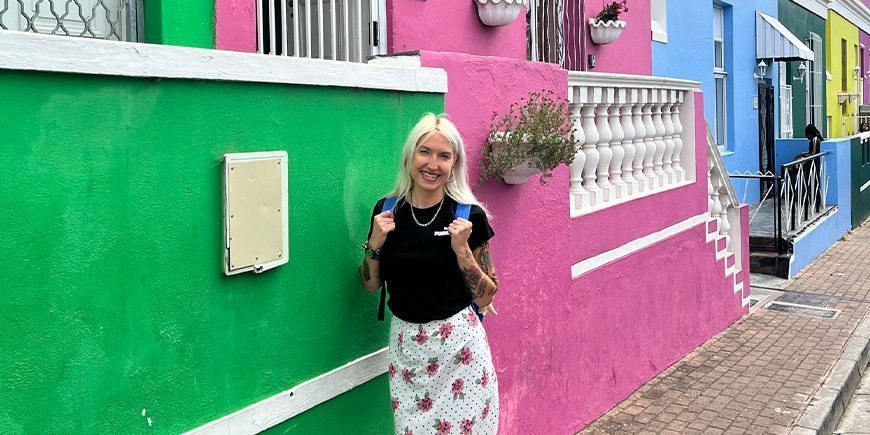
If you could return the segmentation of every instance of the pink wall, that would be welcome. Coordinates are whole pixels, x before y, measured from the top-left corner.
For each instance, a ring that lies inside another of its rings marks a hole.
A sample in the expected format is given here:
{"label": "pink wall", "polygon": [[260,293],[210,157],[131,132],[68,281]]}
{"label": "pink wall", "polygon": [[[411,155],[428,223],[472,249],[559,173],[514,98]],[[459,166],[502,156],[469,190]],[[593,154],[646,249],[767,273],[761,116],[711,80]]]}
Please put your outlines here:
{"label": "pink wall", "polygon": [[[597,59],[596,67],[588,71],[645,75],[652,75],[652,55],[650,6],[648,1],[629,1],[629,12],[620,17],[627,22],[627,27],[615,42],[605,45],[598,45],[592,42],[591,38],[587,38],[587,54],[595,55]],[[589,32],[588,18],[597,16],[605,4],[614,0],[585,0],[586,16],[582,25],[584,31]]]}
{"label": "pink wall", "polygon": [[[627,396],[633,390],[741,316],[741,294],[735,295],[713,246],[707,243],[703,224],[572,280],[571,264],[707,211],[705,135],[699,130],[697,142],[697,183],[579,218],[569,218],[567,167],[558,168],[548,187],[542,187],[534,180],[517,187],[489,181],[477,193],[494,214],[493,257],[499,272],[501,290],[496,300],[501,315],[486,320],[501,389],[501,431],[505,433],[567,433],[576,431]],[[477,178],[478,164],[492,110],[503,112],[509,104],[533,91],[549,89],[564,97],[567,91],[566,71],[546,64],[455,54],[422,52],[422,65],[443,68],[449,73],[446,109],[461,131],[468,147],[472,180]],[[700,92],[696,93],[696,107],[703,107]],[[703,125],[703,111],[698,111],[697,125]]]}
{"label": "pink wall", "polygon": [[472,0],[388,0],[388,53],[396,53],[414,50],[426,50],[454,52],[519,59],[526,59],[525,8],[521,11],[518,17],[512,24],[502,27],[490,27],[483,25],[478,17],[476,2]]}
{"label": "pink wall", "polygon": [[246,52],[256,52],[257,48],[256,37],[256,3],[252,0],[216,0],[215,23],[215,29],[216,49]]}

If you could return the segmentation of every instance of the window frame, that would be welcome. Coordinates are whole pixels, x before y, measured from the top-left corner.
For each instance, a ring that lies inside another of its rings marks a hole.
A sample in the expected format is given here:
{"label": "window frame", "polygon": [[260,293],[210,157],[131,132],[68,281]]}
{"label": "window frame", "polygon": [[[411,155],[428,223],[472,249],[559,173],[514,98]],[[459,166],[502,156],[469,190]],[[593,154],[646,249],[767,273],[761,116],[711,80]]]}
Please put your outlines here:
{"label": "window frame", "polygon": [[[713,53],[714,59],[713,64],[714,82],[713,80],[714,93],[714,109],[715,115],[713,121],[713,136],[717,146],[722,150],[727,150],[728,136],[727,132],[728,118],[727,111],[728,105],[727,96],[728,82],[727,78],[728,72],[725,66],[725,59],[726,45],[724,35],[724,8],[714,5],[713,8]],[[721,79],[722,81],[722,91],[721,99],[718,97],[719,89],[716,82]],[[717,43],[721,44],[720,55],[721,59],[717,59],[716,48]],[[721,35],[716,35],[716,20],[719,20],[719,29],[721,29]],[[721,61],[721,67],[717,66],[717,61]]]}

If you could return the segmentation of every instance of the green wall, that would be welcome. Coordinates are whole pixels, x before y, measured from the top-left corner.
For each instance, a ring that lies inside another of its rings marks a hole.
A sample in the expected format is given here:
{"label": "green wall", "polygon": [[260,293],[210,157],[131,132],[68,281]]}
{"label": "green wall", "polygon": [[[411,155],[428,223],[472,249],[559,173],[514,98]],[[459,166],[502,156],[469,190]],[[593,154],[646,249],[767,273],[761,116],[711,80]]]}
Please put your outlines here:
{"label": "green wall", "polygon": [[215,0],[144,0],[144,30],[145,42],[159,44],[206,48],[215,48]]}
{"label": "green wall", "polygon": [[[0,71],[0,137],[0,208],[3,212],[0,253],[4,265],[0,307],[0,373],[5,387],[0,388],[0,425],[5,433],[177,433],[219,418],[386,346],[387,325],[376,321],[377,295],[365,293],[358,284],[356,272],[373,202],[391,186],[402,140],[423,111],[443,111],[443,95],[355,89],[205,81],[161,80]],[[224,153],[283,149],[289,151],[290,263],[265,273],[227,277],[222,274],[221,159]],[[276,427],[296,433],[387,433],[392,425],[387,383],[383,376]]]}
{"label": "green wall", "polygon": [[[824,43],[826,37],[825,26],[825,20],[801,7],[790,0],[778,0],[778,20],[805,44],[811,32],[819,36]],[[786,62],[786,82],[792,86],[793,103],[792,107],[794,134],[794,138],[804,138],[804,127],[808,124],[806,115],[807,99],[807,87],[809,83],[809,70],[803,82],[795,81],[794,78],[799,76],[798,68],[801,62]],[[822,80],[823,86],[822,109],[823,116],[827,115],[827,103],[824,91],[827,82],[823,73]],[[818,128],[826,135],[824,121]],[[822,71],[825,72],[825,65],[822,65]],[[824,63],[825,56],[823,52],[822,57]],[[823,51],[827,48],[823,43]]]}
{"label": "green wall", "polygon": [[854,136],[851,145],[851,183],[852,199],[851,203],[852,207],[852,229],[860,226],[870,215],[870,189],[864,188],[865,184],[870,183],[870,138],[862,140],[860,136]]}

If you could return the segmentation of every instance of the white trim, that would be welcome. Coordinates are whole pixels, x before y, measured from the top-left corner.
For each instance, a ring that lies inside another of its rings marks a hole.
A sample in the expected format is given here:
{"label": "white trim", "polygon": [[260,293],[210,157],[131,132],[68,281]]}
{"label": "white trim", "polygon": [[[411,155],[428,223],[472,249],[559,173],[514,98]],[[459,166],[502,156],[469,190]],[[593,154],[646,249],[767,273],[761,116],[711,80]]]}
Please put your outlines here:
{"label": "white trim", "polygon": [[634,253],[697,226],[706,224],[709,213],[703,213],[670,226],[654,233],[633,240],[621,246],[581,261],[571,266],[572,278],[575,279],[593,270]]}
{"label": "white trim", "polygon": [[870,181],[868,181],[860,188],[859,192],[863,192],[865,190],[869,187],[870,187]]}
{"label": "white trim", "polygon": [[836,12],[844,18],[866,33],[870,33],[870,10],[859,0],[831,0],[829,8]]}
{"label": "white trim", "polygon": [[820,17],[825,20],[827,19],[828,0],[790,0],[794,3],[802,7],[808,11]]}
{"label": "white trim", "polygon": [[611,202],[603,202],[597,205],[580,208],[581,204],[575,203],[575,195],[570,195],[570,217],[575,218],[593,213],[621,204],[669,191],[673,190],[693,184],[695,180],[688,179],[681,182],[667,186],[658,190],[649,190],[633,195],[618,198]]}
{"label": "white trim", "polygon": [[678,79],[659,77],[622,74],[601,73],[577,71],[568,71],[568,84],[569,88],[576,86],[593,86],[631,88],[664,89],[685,90],[693,90],[700,87],[700,82]]}
{"label": "white trim", "polygon": [[195,48],[121,42],[37,34],[26,32],[0,31],[0,69],[122,76],[214,80],[321,86],[335,86],[417,92],[447,93],[447,76],[445,70],[430,68],[402,68],[314,59],[307,59]]}
{"label": "white trim", "polygon": [[289,419],[315,406],[365,383],[386,372],[387,368],[387,348],[383,348],[283,392],[254,404],[232,414],[220,418],[190,431],[186,434],[249,434],[258,433]]}

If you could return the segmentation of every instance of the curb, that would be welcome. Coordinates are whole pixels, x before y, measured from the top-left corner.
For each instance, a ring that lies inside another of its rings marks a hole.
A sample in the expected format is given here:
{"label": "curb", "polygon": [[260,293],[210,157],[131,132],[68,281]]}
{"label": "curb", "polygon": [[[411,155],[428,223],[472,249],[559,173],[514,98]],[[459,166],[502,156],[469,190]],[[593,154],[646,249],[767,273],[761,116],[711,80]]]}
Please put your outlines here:
{"label": "curb", "polygon": [[834,432],[862,377],[870,360],[870,317],[866,317],[858,326],[846,343],[844,350],[822,386],[811,399],[810,404],[795,427],[791,430],[790,435],[829,435]]}

